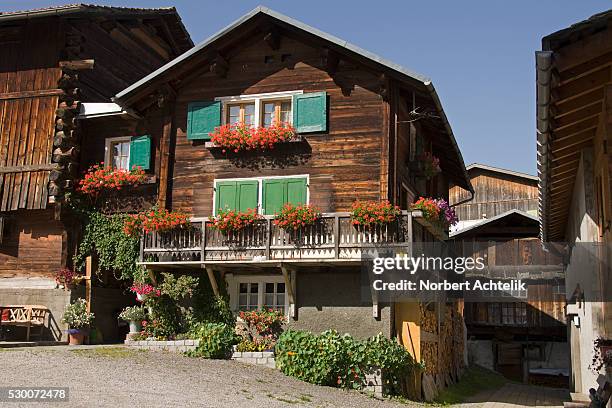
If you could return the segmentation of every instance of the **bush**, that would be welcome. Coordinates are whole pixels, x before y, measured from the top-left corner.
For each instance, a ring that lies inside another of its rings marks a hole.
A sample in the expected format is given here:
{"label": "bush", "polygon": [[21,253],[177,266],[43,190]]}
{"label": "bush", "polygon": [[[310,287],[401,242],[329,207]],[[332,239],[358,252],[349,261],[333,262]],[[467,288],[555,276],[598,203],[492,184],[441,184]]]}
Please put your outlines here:
{"label": "bush", "polygon": [[125,321],[136,321],[140,322],[146,318],[146,309],[142,306],[130,306],[132,307],[127,307],[123,309],[123,311],[119,314],[119,318]]}
{"label": "bush", "polygon": [[257,348],[264,348],[261,350],[243,350],[246,351],[260,351],[268,349],[273,349],[276,342],[283,329],[283,325],[286,321],[286,318],[282,312],[270,309],[266,310],[241,311],[239,315],[245,326],[244,333],[241,333],[244,340],[249,341]]}
{"label": "bush", "polygon": [[324,332],[318,335],[302,331],[286,330],[280,337],[275,348],[277,365],[284,374],[315,384],[359,389],[365,385],[365,374],[376,368],[382,368],[388,392],[397,393],[401,391],[401,381],[415,366],[414,361],[406,349],[391,340],[387,339],[380,334],[367,340],[357,340],[347,334],[341,335],[332,330]]}
{"label": "bush", "polygon": [[215,359],[226,359],[231,357],[233,345],[237,344],[239,339],[235,333],[234,328],[222,323],[205,323],[192,330],[192,338],[200,341],[197,349],[187,354],[193,357],[199,357]]}

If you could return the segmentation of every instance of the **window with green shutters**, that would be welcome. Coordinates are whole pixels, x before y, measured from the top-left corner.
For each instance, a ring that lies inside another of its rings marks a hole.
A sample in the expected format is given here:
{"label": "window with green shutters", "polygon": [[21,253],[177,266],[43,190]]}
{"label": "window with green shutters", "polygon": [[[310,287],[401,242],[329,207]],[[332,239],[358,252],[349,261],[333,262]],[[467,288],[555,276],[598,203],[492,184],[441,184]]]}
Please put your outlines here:
{"label": "window with green shutters", "polygon": [[221,210],[234,209],[232,210],[244,211],[254,208],[258,208],[260,183],[261,183],[261,206],[262,214],[269,215],[273,215],[281,210],[282,206],[288,203],[298,205],[307,203],[307,178],[303,177],[288,177],[286,178],[254,179],[250,180],[237,180],[217,181],[215,185],[215,211],[216,215]]}
{"label": "window with green shutters", "polygon": [[327,97],[326,92],[318,92],[314,93],[306,93],[293,96],[293,125],[296,129],[298,133],[321,132],[327,131]]}
{"label": "window with green shutters", "polygon": [[307,182],[305,178],[281,178],[277,179],[264,179],[262,187],[262,206],[264,215],[273,215],[281,210],[282,206],[288,203],[296,205],[305,204],[307,201]]}
{"label": "window with green shutters", "polygon": [[130,139],[129,160],[129,170],[135,167],[139,167],[144,170],[149,170],[151,166],[151,137],[148,135],[141,136],[135,136]]}
{"label": "window with green shutters", "polygon": [[209,140],[210,138],[209,133],[214,131],[215,128],[221,125],[221,101],[200,101],[189,103],[188,107],[187,130],[187,140]]}
{"label": "window with green shutters", "polygon": [[225,181],[216,183],[216,200],[215,204],[216,212],[217,213],[221,210],[229,210],[245,211],[249,209],[257,209],[258,203],[258,193],[259,186],[257,180],[247,180],[243,181]]}

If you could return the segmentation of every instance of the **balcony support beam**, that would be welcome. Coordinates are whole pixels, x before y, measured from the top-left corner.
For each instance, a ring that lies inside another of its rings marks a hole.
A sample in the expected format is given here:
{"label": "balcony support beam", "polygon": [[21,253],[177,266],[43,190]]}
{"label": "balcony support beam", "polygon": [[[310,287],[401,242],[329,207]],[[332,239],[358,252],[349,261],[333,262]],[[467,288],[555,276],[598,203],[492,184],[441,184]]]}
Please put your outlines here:
{"label": "balcony support beam", "polygon": [[295,319],[296,317],[296,298],[295,294],[296,290],[296,273],[295,269],[291,268],[284,264],[281,264],[281,269],[284,279],[288,297],[289,303],[289,316]]}
{"label": "balcony support beam", "polygon": [[214,270],[212,266],[209,265],[204,267],[206,270],[213,292],[215,296],[219,296],[219,289],[215,275]]}

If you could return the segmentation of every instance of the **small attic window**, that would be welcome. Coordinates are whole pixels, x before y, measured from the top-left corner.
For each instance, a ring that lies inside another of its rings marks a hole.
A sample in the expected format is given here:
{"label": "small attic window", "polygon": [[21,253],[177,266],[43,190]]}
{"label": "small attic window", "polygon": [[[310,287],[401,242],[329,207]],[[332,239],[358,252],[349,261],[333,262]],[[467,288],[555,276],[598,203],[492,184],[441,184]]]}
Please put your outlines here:
{"label": "small attic window", "polygon": [[274,63],[274,56],[270,55],[268,55],[264,57],[264,62],[265,64],[269,64]]}

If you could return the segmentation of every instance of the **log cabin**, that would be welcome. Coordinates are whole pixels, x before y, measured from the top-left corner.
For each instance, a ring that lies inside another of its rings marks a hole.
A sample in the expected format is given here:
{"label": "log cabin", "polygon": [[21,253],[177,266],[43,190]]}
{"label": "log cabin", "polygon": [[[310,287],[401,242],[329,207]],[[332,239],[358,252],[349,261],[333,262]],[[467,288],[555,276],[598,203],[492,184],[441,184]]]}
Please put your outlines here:
{"label": "log cabin", "polygon": [[568,248],[566,282],[567,315],[571,362],[570,388],[576,395],[589,393],[590,388],[609,386],[610,370],[591,368],[596,352],[595,341],[600,338],[609,344],[612,337],[611,269],[612,213],[611,185],[612,93],[612,9],[542,38],[542,50],[536,52],[537,143],[539,186],[539,209],[541,220],[540,238],[546,246],[555,241],[565,242]]}
{"label": "log cabin", "polygon": [[[63,195],[72,189],[80,171],[81,134],[76,118],[83,102],[110,102],[109,97],[189,49],[193,44],[175,9],[142,9],[84,5],[70,5],[32,10],[0,13],[0,193],[0,305],[17,305],[30,304],[46,306],[52,312],[43,337],[60,339],[62,335],[60,320],[64,306],[70,301],[70,292],[56,289],[54,274],[62,268],[70,266],[72,253],[76,244],[78,226],[63,206]],[[108,292],[107,297],[111,299],[117,294]]]}
{"label": "log cabin", "polygon": [[[430,80],[349,43],[265,7],[259,7],[113,97],[114,104],[81,120],[90,163],[103,161],[107,143],[139,137],[156,146],[155,157],[145,157],[151,175],[158,180],[158,206],[192,214],[192,230],[163,234],[149,233],[142,239],[140,264],[150,270],[208,275],[215,291],[227,291],[233,311],[272,308],[285,311],[291,328],[315,331],[334,329],[364,338],[381,332],[402,342],[418,361],[426,361],[427,371],[415,381],[415,395],[432,398],[436,390],[456,379],[463,364],[463,324],[459,305],[441,300],[432,306],[414,303],[395,304],[379,302],[368,290],[364,296],[360,272],[361,246],[380,242],[409,245],[412,241],[438,241],[448,235],[407,210],[419,195],[448,198],[449,182],[474,194],[460,152],[438,96]],[[265,149],[235,152],[215,146],[209,135],[224,124],[243,124],[260,129],[276,121],[290,121],[300,138]],[[351,225],[348,211],[355,200],[387,200],[404,210],[398,222],[376,231],[363,231]],[[285,203],[315,205],[322,213],[321,223],[296,236],[277,227],[273,217]],[[229,237],[211,227],[212,219],[222,209],[255,209],[264,217],[246,232]],[[440,159],[441,172],[428,180],[418,170],[417,157],[427,151]],[[118,153],[106,160],[120,160]]]}
{"label": "log cabin", "polygon": [[[539,240],[539,222],[537,215],[538,178],[532,175],[477,163],[466,166],[475,190],[474,200],[455,206],[460,222],[450,235],[452,241],[467,251],[482,252],[491,271],[508,266],[519,266],[525,271],[532,267],[537,269],[530,272],[526,290],[507,293],[489,293],[486,300],[474,299],[465,303],[464,316],[467,330],[469,355],[472,362],[499,372],[513,380],[539,384],[566,387],[569,369],[569,361],[566,357],[567,349],[565,317],[565,286],[562,262],[550,252],[544,251]],[[448,196],[451,203],[461,203],[465,197],[465,191],[452,185]],[[537,270],[539,265],[550,275],[543,279]],[[556,277],[552,276],[557,265]]]}

